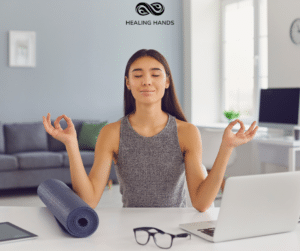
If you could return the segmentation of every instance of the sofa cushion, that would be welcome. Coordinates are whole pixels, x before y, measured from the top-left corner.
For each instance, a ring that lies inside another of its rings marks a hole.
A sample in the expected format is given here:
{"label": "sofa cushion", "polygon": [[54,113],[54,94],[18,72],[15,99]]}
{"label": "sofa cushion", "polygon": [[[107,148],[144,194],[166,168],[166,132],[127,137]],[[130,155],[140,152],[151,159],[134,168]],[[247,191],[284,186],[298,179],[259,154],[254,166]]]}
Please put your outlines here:
{"label": "sofa cushion", "polygon": [[[81,156],[82,160],[84,166],[87,167],[92,166],[94,161],[94,151],[80,151]],[[64,166],[69,167],[69,158],[67,152],[62,152],[64,157],[63,164]]]}
{"label": "sofa cushion", "polygon": [[[65,145],[61,142],[55,139],[50,135],[48,133],[48,138],[49,150],[52,151],[66,151]],[[79,139],[79,136],[82,128],[83,122],[89,123],[93,123],[98,124],[103,122],[104,121],[94,120],[85,120],[85,121],[77,119],[72,119],[72,121],[75,127],[75,129],[77,133],[77,139]],[[65,120],[63,118],[60,122],[60,124],[62,128],[63,129],[67,128],[67,124]],[[54,121],[56,120],[52,120],[51,122],[54,127]]]}
{"label": "sofa cushion", "polygon": [[95,150],[95,146],[96,144],[97,138],[101,130],[107,123],[107,121],[97,124],[93,123],[88,123],[84,122],[83,124],[80,132],[78,141],[80,150]]}
{"label": "sofa cushion", "polygon": [[40,151],[48,151],[47,135],[42,122],[36,122],[34,123],[21,123],[5,124],[4,127],[5,143],[6,149],[6,153],[10,154],[15,153],[21,152]]}
{"label": "sofa cushion", "polygon": [[[48,133],[48,137],[49,149],[51,151],[66,151],[65,145],[61,142],[57,140],[50,135]],[[74,119],[72,121],[75,127],[75,129],[77,133],[77,139],[80,132],[82,125],[83,121],[82,120],[78,120]],[[67,128],[67,124],[65,120],[63,118],[60,122],[60,124],[62,128],[63,129]],[[51,123],[54,127],[54,120],[52,120]]]}
{"label": "sofa cushion", "polygon": [[63,156],[61,153],[57,153],[45,151],[46,152],[35,152],[21,153],[13,154],[17,157],[19,164],[19,168],[22,169],[49,168],[62,167],[63,165]]}
{"label": "sofa cushion", "polygon": [[4,136],[4,130],[3,125],[0,121],[0,154],[3,153],[5,153],[5,149]]}
{"label": "sofa cushion", "polygon": [[14,170],[18,169],[18,162],[16,157],[12,155],[4,154],[0,154],[0,171],[9,170]]}

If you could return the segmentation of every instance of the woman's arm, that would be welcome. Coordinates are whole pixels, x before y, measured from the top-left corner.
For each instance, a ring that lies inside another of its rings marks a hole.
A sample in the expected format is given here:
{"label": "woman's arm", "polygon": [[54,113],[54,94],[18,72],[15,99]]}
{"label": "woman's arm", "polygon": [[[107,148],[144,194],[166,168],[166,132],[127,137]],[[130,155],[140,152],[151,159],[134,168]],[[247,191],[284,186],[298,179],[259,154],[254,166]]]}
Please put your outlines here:
{"label": "woman's arm", "polygon": [[[185,144],[186,152],[185,157],[186,175],[188,188],[193,206],[200,212],[206,211],[211,205],[215,199],[222,183],[226,168],[233,149],[238,146],[247,143],[254,137],[258,127],[255,128],[255,121],[245,133],[245,126],[240,120],[236,120],[228,125],[224,132],[221,145],[217,156],[213,166],[209,174],[206,178],[201,166],[202,166],[202,150],[201,137],[198,128],[193,125],[189,124],[188,128],[185,131]],[[235,134],[231,131],[233,127],[238,121],[241,125],[240,130]]]}
{"label": "woman's arm", "polygon": [[[54,128],[51,124],[50,119],[50,114],[48,114],[47,118],[43,117],[44,127],[49,134],[58,140],[65,144],[69,159],[71,179],[73,189],[80,198],[93,208],[97,206],[102,195],[108,180],[112,161],[112,156],[113,150],[111,142],[112,142],[110,125],[107,125],[102,128],[98,137],[95,149],[95,157],[94,164],[88,176],[86,172],[80,154],[75,128],[70,118],[64,115],[58,117],[54,123]],[[59,122],[63,117],[69,126],[64,130],[60,127]]]}
{"label": "woman's arm", "polygon": [[70,165],[70,169],[72,184],[73,189],[78,195],[82,199],[93,208],[96,208],[100,200],[108,180],[111,168],[112,158],[113,154],[112,145],[112,139],[110,136],[110,125],[107,125],[102,128],[98,137],[97,142],[95,148],[95,153],[94,162],[91,170],[88,176],[86,172],[83,165],[78,145],[78,142],[67,145],[66,146],[69,158]]}
{"label": "woman's arm", "polygon": [[91,170],[88,177],[91,182],[93,186],[94,195],[90,203],[91,207],[94,208],[97,206],[102,196],[104,190],[108,181],[110,173],[114,150],[114,142],[118,141],[119,132],[119,128],[117,123],[111,123],[113,124],[108,124],[104,126],[101,130],[99,135],[97,141],[95,148],[95,153],[94,162]]}
{"label": "woman's arm", "polygon": [[75,193],[83,200],[92,207],[94,208],[93,205],[93,198],[95,197],[94,193],[94,189],[93,185],[88,176],[84,167],[80,153],[78,142],[77,140],[66,145],[66,149],[68,154],[69,159],[70,171],[72,187]]}

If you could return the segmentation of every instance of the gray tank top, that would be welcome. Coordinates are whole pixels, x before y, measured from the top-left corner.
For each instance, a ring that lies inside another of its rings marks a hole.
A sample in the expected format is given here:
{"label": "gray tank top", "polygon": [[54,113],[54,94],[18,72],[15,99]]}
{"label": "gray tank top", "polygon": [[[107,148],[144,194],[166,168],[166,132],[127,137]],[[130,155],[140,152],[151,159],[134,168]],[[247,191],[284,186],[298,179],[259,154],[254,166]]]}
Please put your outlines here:
{"label": "gray tank top", "polygon": [[186,207],[186,192],[184,187],[185,177],[185,166],[183,156],[179,144],[176,121],[174,116],[168,114],[169,116],[167,124],[163,130],[152,137],[146,137],[142,136],[135,131],[128,120],[128,115],[121,118],[120,138],[118,158],[115,168],[120,187],[120,191],[122,196],[123,207]]}

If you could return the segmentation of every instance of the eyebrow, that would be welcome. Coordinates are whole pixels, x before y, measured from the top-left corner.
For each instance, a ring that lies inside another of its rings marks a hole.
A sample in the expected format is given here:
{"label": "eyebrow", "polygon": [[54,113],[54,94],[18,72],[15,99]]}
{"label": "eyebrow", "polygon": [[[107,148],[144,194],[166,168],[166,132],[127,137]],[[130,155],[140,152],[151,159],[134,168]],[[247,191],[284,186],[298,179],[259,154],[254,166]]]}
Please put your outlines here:
{"label": "eyebrow", "polygon": [[[139,68],[135,68],[137,69],[133,69],[132,72],[137,71],[143,71],[143,69]],[[158,70],[163,71],[159,68],[152,68],[149,70]]]}

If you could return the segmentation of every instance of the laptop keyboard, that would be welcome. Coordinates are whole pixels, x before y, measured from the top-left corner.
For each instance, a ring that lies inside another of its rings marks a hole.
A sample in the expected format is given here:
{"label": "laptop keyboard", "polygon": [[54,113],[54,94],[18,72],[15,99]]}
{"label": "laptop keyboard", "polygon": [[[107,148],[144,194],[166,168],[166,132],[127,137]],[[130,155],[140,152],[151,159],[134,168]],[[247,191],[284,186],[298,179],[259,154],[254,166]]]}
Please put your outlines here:
{"label": "laptop keyboard", "polygon": [[200,229],[196,230],[199,231],[208,235],[212,236],[213,238],[215,228],[209,228],[205,229]]}

